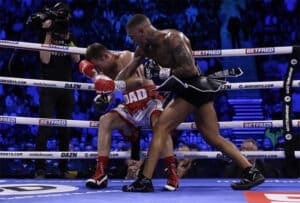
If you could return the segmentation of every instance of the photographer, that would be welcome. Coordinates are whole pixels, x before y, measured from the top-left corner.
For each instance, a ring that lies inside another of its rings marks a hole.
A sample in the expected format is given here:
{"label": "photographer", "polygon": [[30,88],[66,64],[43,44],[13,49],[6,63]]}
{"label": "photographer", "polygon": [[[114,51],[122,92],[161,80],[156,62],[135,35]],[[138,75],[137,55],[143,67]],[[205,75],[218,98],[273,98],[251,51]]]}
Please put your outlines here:
{"label": "photographer", "polygon": [[[42,32],[41,43],[48,44],[68,46],[75,46],[69,30],[70,16],[71,18],[69,6],[63,3],[62,3],[57,3],[53,8],[49,9],[44,13],[39,13],[35,14],[31,18],[31,22],[36,23],[37,21],[41,23]],[[68,89],[46,88],[40,88],[40,118],[52,118],[55,114],[57,119],[72,119],[72,113],[74,101],[74,91]],[[68,81],[72,81],[72,62],[79,62],[80,58],[79,54],[70,54],[45,51],[40,51],[41,69],[41,79],[47,80]],[[36,151],[47,151],[47,141],[52,132],[52,127],[40,126],[36,140]],[[59,127],[58,130],[57,140],[59,141],[59,151],[69,151],[70,129],[65,127]],[[44,178],[46,173],[46,167],[45,160],[40,159],[36,161],[36,167],[35,178]],[[59,177],[68,177],[68,173],[67,160],[60,159],[59,164]]]}

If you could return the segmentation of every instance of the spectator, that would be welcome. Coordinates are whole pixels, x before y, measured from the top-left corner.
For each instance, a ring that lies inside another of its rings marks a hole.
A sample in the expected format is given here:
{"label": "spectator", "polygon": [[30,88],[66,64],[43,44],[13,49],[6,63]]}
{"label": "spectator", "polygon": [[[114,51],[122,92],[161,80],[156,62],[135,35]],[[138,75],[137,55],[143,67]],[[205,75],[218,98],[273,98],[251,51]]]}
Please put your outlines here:
{"label": "spectator", "polygon": [[[177,168],[177,173],[179,178],[183,178],[187,173],[191,167],[192,160],[187,158],[182,158],[184,159],[178,159],[177,162],[178,163]],[[190,151],[190,148],[186,145],[181,145],[178,149],[178,151],[183,152]]]}
{"label": "spectator", "polygon": [[230,34],[231,34],[232,48],[239,48],[241,47],[240,38],[241,22],[238,16],[233,16],[229,19],[227,28]]}
{"label": "spectator", "polygon": [[141,166],[142,165],[144,160],[142,159],[138,160],[128,159],[126,161],[127,169],[127,173],[125,177],[125,179],[136,179]]}

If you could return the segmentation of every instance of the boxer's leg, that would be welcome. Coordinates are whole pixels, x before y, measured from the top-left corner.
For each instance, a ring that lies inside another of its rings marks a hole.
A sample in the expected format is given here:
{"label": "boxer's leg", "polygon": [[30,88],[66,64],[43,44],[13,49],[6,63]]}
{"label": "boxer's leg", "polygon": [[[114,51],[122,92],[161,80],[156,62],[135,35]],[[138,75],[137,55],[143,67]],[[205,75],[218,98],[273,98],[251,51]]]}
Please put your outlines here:
{"label": "boxer's leg", "polygon": [[139,178],[134,182],[130,185],[123,186],[122,190],[125,192],[154,192],[151,179],[158,160],[164,147],[168,137],[170,136],[170,132],[176,128],[192,111],[194,107],[191,104],[180,98],[175,98],[174,102],[170,103],[162,113],[159,118],[157,123],[153,129],[153,136],[148,153],[143,172]]}
{"label": "boxer's leg", "polygon": [[[165,146],[162,151],[161,156],[163,159],[167,176],[167,183],[164,187],[164,190],[169,191],[174,191],[178,189],[179,183],[177,173],[177,169],[176,160],[174,155],[174,151],[173,142],[170,135],[167,139],[165,145]],[[155,125],[161,113],[161,111],[156,111],[156,113],[153,113],[151,117],[151,120],[152,126],[156,126]]]}
{"label": "boxer's leg", "polygon": [[217,118],[215,110],[213,105],[213,101],[203,105],[193,112],[194,117],[196,125],[205,140],[211,145],[217,148],[223,152],[235,161],[244,171],[244,176],[242,180],[238,183],[231,184],[233,189],[242,190],[249,189],[254,186],[255,186],[264,182],[264,178],[260,171],[254,168],[250,163],[231,142],[225,139],[219,135],[219,131]]}
{"label": "boxer's leg", "polygon": [[86,186],[90,188],[103,188],[107,187],[107,181],[108,177],[106,172],[108,167],[109,157],[110,152],[111,148],[111,141],[112,135],[111,137],[112,130],[116,129],[123,130],[127,127],[128,127],[127,123],[121,118],[117,112],[108,112],[108,113],[100,117],[99,121],[98,138],[98,153],[96,169],[94,174],[91,178],[86,181]]}

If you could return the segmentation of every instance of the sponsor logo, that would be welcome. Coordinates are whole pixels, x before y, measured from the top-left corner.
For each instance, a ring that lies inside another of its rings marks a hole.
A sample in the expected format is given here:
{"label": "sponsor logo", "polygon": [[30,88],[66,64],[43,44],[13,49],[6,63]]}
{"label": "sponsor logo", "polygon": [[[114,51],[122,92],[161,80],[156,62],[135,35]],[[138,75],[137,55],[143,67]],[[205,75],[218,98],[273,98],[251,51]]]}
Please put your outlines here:
{"label": "sponsor logo", "polygon": [[221,89],[225,90],[229,90],[233,87],[232,86],[228,84],[224,84],[221,88]]}
{"label": "sponsor logo", "polygon": [[61,155],[61,157],[72,158],[76,158],[77,156],[77,152],[62,152]]}
{"label": "sponsor logo", "polygon": [[243,125],[244,128],[267,128],[272,127],[272,122],[244,122]]}
{"label": "sponsor logo", "polygon": [[64,50],[68,50],[70,48],[67,46],[58,45],[48,44],[42,44],[41,47],[49,48],[54,49]]}
{"label": "sponsor logo", "polygon": [[4,40],[0,40],[0,43],[9,44],[19,44],[19,42],[17,41]]}
{"label": "sponsor logo", "polygon": [[132,91],[128,93],[123,95],[123,97],[126,105],[127,104],[135,103],[135,102],[144,100],[148,98],[148,94],[146,89],[137,89],[139,90]]}
{"label": "sponsor logo", "polygon": [[240,89],[261,89],[272,88],[275,86],[272,84],[244,84],[246,85],[241,84],[237,87]]}
{"label": "sponsor logo", "polygon": [[56,84],[52,84],[41,82],[33,82],[33,85],[41,87],[56,87]]}
{"label": "sponsor logo", "polygon": [[0,196],[9,195],[30,195],[39,194],[56,193],[60,193],[74,191],[79,189],[79,188],[71,186],[62,185],[42,184],[0,184]]}
{"label": "sponsor logo", "polygon": [[52,157],[53,155],[53,154],[45,152],[32,152],[34,153],[29,153],[29,156],[32,157]]}
{"label": "sponsor logo", "polygon": [[6,158],[7,157],[19,157],[23,156],[23,153],[21,152],[0,152],[0,157]]}
{"label": "sponsor logo", "polygon": [[244,194],[248,202],[249,203],[278,203],[283,202],[281,203],[296,202],[300,202],[300,193],[298,192],[256,192],[246,191],[248,192],[244,192]]}
{"label": "sponsor logo", "polygon": [[89,123],[90,127],[95,127],[95,128],[99,127],[99,122],[97,121],[90,121],[90,125]]}
{"label": "sponsor logo", "polygon": [[111,152],[110,155],[110,157],[119,157],[119,153],[115,152]]}
{"label": "sponsor logo", "polygon": [[200,56],[218,56],[222,54],[222,51],[220,50],[200,50],[192,52],[195,54],[193,55]]}
{"label": "sponsor logo", "polygon": [[98,153],[90,153],[89,152],[88,157],[94,158],[97,158],[98,157]]}
{"label": "sponsor logo", "polygon": [[6,84],[21,85],[25,85],[26,83],[26,81],[23,81],[11,79],[0,79],[0,83]]}
{"label": "sponsor logo", "polygon": [[67,125],[67,121],[62,119],[39,119],[39,125],[52,126],[58,126],[65,127]]}
{"label": "sponsor logo", "polygon": [[294,69],[291,65],[289,68],[287,77],[285,81],[285,94],[290,94],[291,92],[291,86],[293,73],[294,71]]}
{"label": "sponsor logo", "polygon": [[207,155],[200,154],[196,152],[197,153],[190,152],[184,153],[186,152],[178,152],[177,154],[176,152],[176,157],[181,158],[192,158],[203,159],[207,159],[210,157]]}
{"label": "sponsor logo", "polygon": [[245,52],[247,55],[256,54],[262,54],[262,55],[270,53],[274,53],[275,51],[275,47],[267,47],[263,48],[247,48],[245,51]]}
{"label": "sponsor logo", "polygon": [[0,116],[0,123],[3,123],[16,124],[16,118],[12,117],[2,116]]}
{"label": "sponsor logo", "polygon": [[80,89],[81,87],[81,85],[80,84],[72,83],[66,83],[65,86],[65,88],[72,89]]}
{"label": "sponsor logo", "polygon": [[275,154],[249,154],[245,152],[242,152],[243,155],[248,158],[257,158],[257,159],[261,158],[266,159],[272,159],[279,158],[279,156]]}
{"label": "sponsor logo", "polygon": [[285,113],[284,118],[284,127],[286,132],[290,132],[291,129],[289,128],[291,128],[290,123],[290,107],[289,103],[286,103],[284,107],[285,108],[284,115]]}

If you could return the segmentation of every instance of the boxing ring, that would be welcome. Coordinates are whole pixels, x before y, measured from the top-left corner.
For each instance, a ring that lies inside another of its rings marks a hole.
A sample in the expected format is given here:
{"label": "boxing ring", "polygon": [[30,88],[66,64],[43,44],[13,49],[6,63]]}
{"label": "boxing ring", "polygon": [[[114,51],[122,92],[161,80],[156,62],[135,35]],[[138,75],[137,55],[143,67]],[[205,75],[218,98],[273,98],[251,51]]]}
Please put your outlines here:
{"label": "boxing ring", "polygon": [[[152,202],[156,200],[163,202],[185,202],[189,201],[204,202],[212,202],[221,201],[230,203],[241,202],[257,203],[272,202],[300,202],[300,179],[267,179],[264,184],[254,188],[250,191],[233,191],[230,187],[230,183],[238,179],[181,179],[179,190],[173,193],[161,191],[166,179],[153,179],[155,193],[123,193],[121,189],[122,185],[127,184],[133,180],[119,180],[113,179],[109,180],[108,188],[101,190],[92,190],[85,187],[85,180],[45,179],[41,180],[31,179],[0,179],[0,202],[44,202],[48,201],[55,202],[69,201],[78,202],[131,202],[135,201],[144,202]],[[300,86],[300,80],[293,80],[293,73],[299,68],[298,59],[300,55],[299,47],[286,46],[288,47],[273,47],[219,50],[202,50],[193,52],[195,57],[223,57],[291,54],[285,81],[277,81],[228,83],[223,86],[222,91],[231,91],[255,89],[265,89],[280,88],[284,90],[283,99],[283,120],[254,120],[219,122],[220,129],[229,128],[283,128],[286,147],[283,151],[243,151],[243,156],[254,158],[277,159],[290,159],[295,160],[300,158],[300,151],[297,151],[294,142],[296,138],[293,132],[293,128],[300,128],[300,119],[292,119],[292,89]],[[60,127],[98,128],[98,121],[75,120],[11,116],[0,115],[0,123],[11,125],[35,125]],[[97,158],[97,152],[87,151],[54,152],[30,151],[0,151],[0,159],[93,159]],[[85,91],[94,91],[94,84],[85,83],[41,80],[0,76],[0,83],[7,85],[29,86],[73,89]],[[85,48],[50,45],[34,43],[0,40],[0,47],[39,51],[39,50],[81,54],[85,54]],[[200,151],[180,152],[175,152],[177,158],[218,159],[226,158],[220,151]],[[112,151],[109,158],[124,159],[130,157],[130,151],[116,152]],[[179,124],[177,130],[195,130],[197,126],[192,122]],[[146,157],[146,151],[141,151],[141,157]]]}

